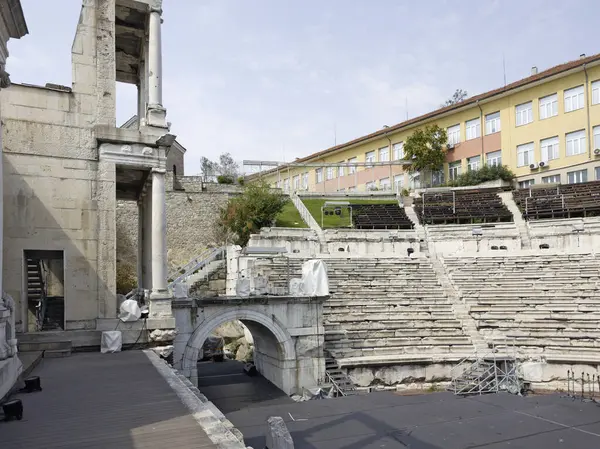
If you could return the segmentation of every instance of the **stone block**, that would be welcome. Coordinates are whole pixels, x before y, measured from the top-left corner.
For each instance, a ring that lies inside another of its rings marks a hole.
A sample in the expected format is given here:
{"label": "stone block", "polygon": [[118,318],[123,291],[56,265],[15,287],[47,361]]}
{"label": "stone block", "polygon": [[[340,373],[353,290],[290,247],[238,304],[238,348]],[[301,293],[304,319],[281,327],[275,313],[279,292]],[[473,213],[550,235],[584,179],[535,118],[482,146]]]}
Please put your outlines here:
{"label": "stone block", "polygon": [[271,449],[294,449],[294,444],[291,435],[284,422],[283,418],[279,417],[271,417],[267,420],[266,443],[266,448]]}

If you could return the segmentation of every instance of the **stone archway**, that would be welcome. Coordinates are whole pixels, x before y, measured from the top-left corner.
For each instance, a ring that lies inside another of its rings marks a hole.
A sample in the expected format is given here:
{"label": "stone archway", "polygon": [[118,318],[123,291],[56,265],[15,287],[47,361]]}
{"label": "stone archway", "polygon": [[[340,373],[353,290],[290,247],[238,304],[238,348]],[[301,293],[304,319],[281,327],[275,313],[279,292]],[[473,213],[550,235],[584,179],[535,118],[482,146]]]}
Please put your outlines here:
{"label": "stone archway", "polygon": [[198,378],[197,363],[200,349],[212,331],[220,325],[233,320],[240,320],[248,327],[253,336],[255,347],[255,356],[254,361],[258,370],[262,375],[287,394],[292,394],[300,388],[297,370],[297,357],[294,340],[283,324],[274,316],[269,317],[265,314],[247,307],[237,307],[219,310],[209,316],[199,325],[195,329],[188,340],[183,353],[182,366],[183,373],[196,385]]}

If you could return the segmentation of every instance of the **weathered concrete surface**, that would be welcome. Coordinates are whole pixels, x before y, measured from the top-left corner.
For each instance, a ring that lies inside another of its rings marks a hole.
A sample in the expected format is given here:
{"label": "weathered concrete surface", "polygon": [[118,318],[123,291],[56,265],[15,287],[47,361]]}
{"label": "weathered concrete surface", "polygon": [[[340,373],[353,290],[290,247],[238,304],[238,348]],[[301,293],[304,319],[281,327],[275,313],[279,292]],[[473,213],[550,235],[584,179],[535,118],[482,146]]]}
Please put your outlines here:
{"label": "weathered concrete surface", "polygon": [[294,445],[293,440],[286,426],[285,421],[280,417],[274,416],[267,419],[266,444],[266,448],[271,449],[294,449]]}

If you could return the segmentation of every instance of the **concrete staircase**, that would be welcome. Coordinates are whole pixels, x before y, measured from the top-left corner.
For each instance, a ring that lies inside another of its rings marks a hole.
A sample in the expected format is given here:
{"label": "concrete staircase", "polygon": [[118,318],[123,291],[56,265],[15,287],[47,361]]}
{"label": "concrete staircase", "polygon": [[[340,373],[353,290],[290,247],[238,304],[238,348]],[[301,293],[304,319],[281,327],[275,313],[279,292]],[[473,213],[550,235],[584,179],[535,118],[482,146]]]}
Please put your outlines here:
{"label": "concrete staircase", "polygon": [[325,360],[326,366],[326,378],[333,386],[338,396],[342,396],[353,395],[357,393],[356,387],[346,373],[339,368],[337,361],[330,356],[327,356]]}
{"label": "concrete staircase", "polygon": [[509,192],[501,192],[497,194],[501,199],[503,203],[511,213],[513,216],[513,220],[519,232],[521,240],[521,249],[532,249],[531,240],[529,234],[529,230],[527,222],[522,218],[522,214],[520,210],[513,199],[512,192],[508,191]]}
{"label": "concrete staircase", "polygon": [[29,301],[41,301],[43,294],[43,282],[41,270],[40,261],[32,259],[27,259],[27,297]]}
{"label": "concrete staircase", "polygon": [[478,329],[476,320],[472,318],[469,312],[469,307],[464,303],[458,290],[451,281],[441,260],[434,254],[429,258],[433,269],[448,299],[452,303],[452,308],[457,318],[461,321],[463,330],[470,338],[475,348],[476,352],[483,352],[487,351],[488,344],[481,334]]}
{"label": "concrete staircase", "polygon": [[405,212],[409,219],[413,222],[415,231],[416,232],[420,247],[420,252],[426,254],[428,253],[427,238],[426,231],[424,226],[419,223],[418,217],[412,205],[408,206],[404,206],[399,202],[400,207],[404,207]]}

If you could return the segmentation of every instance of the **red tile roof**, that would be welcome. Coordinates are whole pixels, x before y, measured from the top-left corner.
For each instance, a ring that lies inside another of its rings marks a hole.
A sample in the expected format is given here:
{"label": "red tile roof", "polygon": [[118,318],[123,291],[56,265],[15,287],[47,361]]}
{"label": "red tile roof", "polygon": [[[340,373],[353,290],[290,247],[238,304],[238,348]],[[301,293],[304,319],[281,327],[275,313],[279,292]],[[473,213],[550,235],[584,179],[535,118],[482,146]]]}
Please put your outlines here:
{"label": "red tile roof", "polygon": [[[357,138],[339,145],[317,152],[305,157],[297,159],[293,162],[306,162],[326,155],[345,148],[389,133],[451,111],[471,104],[475,104],[479,101],[504,93],[570,70],[600,60],[600,53],[587,57],[581,57],[578,59],[552,67],[546,70],[514,82],[500,88],[496,89],[468,98],[461,102],[453,105],[447,106],[383,129]],[[263,175],[276,171],[278,169],[273,169],[260,173]],[[277,168],[280,170],[287,165],[284,165]]]}

